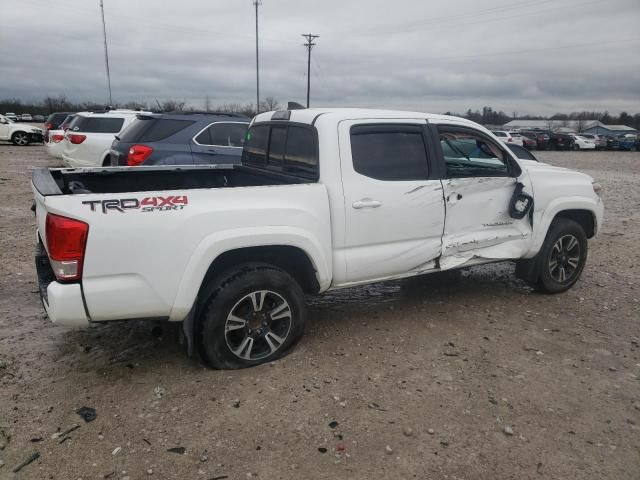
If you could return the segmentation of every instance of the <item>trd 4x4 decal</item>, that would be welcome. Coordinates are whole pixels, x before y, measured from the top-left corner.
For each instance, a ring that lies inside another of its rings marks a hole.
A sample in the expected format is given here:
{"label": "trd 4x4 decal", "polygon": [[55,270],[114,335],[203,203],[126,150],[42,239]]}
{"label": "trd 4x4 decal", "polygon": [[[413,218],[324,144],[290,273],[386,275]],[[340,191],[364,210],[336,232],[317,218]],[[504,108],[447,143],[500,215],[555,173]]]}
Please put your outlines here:
{"label": "trd 4x4 decal", "polygon": [[111,210],[123,213],[127,210],[139,210],[143,212],[164,211],[182,210],[188,203],[188,198],[185,194],[178,196],[162,196],[146,197],[141,200],[134,198],[83,201],[82,204],[89,205],[91,211],[101,210],[105,214]]}

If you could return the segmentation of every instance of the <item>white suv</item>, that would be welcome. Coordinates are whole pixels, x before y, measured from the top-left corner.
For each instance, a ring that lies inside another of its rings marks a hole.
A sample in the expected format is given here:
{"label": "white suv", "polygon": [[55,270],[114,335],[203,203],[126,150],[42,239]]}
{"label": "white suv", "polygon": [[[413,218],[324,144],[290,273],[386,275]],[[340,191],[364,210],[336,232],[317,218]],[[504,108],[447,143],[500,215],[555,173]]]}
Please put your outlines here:
{"label": "white suv", "polygon": [[69,167],[92,167],[109,165],[109,151],[115,136],[121,132],[135,119],[137,114],[150,113],[130,110],[113,110],[105,112],[79,112],[71,123],[65,135],[62,157],[64,164]]}

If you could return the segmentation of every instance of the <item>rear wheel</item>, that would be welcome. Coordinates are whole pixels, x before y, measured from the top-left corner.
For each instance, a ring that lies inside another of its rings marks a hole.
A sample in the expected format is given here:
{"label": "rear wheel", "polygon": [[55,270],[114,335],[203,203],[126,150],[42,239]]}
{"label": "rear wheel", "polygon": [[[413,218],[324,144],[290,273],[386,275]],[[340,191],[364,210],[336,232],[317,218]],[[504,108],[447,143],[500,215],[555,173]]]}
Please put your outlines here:
{"label": "rear wheel", "polygon": [[11,140],[14,145],[21,146],[25,146],[29,145],[30,141],[30,135],[25,132],[16,132],[12,135]]}
{"label": "rear wheel", "polygon": [[303,334],[306,314],[303,292],[295,280],[283,270],[267,264],[246,264],[228,272],[223,276],[224,280],[213,286],[213,291],[206,302],[199,320],[198,337],[199,350],[204,363],[208,366],[220,369],[238,369],[257,365],[277,359],[286,354]]}
{"label": "rear wheel", "polygon": [[573,150],[577,151],[580,150],[580,146],[576,143],[574,143],[573,146]]}
{"label": "rear wheel", "polygon": [[586,264],[588,245],[586,234],[581,226],[573,220],[562,218],[554,220],[550,227],[542,248],[538,255],[539,276],[536,285],[538,289],[546,293],[559,293],[568,290],[579,278]]}

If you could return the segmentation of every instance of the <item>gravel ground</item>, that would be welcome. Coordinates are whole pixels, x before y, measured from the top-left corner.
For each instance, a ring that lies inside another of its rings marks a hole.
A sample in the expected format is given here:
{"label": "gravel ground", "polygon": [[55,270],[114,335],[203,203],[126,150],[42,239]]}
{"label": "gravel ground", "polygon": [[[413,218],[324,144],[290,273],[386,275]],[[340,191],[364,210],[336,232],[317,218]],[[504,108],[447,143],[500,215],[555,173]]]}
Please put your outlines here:
{"label": "gravel ground", "polygon": [[[241,371],[210,371],[186,357],[172,330],[153,338],[149,324],[132,322],[97,325],[77,331],[52,326],[44,314],[37,293],[33,260],[34,228],[29,180],[32,167],[54,165],[40,146],[21,148],[0,144],[0,421],[0,478],[63,479],[157,479],[444,478],[452,479],[517,478],[639,479],[640,468],[640,412],[639,263],[640,152],[538,152],[541,160],[587,172],[603,185],[607,219],[601,235],[590,243],[590,258],[581,281],[569,292],[555,296],[538,295],[514,278],[510,263],[466,270],[459,282],[444,285],[425,278],[350,289],[312,299],[307,333],[297,348],[287,357],[275,363]],[[87,424],[75,411],[83,406],[94,407],[98,417]],[[11,471],[36,451],[41,456],[14,475]]]}

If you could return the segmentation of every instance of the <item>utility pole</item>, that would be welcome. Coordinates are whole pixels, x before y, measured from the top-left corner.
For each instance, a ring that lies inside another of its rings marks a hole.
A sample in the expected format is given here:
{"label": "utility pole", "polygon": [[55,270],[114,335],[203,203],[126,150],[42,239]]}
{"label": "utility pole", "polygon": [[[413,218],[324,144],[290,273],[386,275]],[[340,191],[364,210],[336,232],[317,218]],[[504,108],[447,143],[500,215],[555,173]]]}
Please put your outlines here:
{"label": "utility pole", "polygon": [[100,0],[100,6],[102,19],[103,31],[104,43],[105,61],[107,78],[109,98],[109,106],[113,106],[110,76],[109,62],[107,42],[106,27],[104,12],[103,0]]}
{"label": "utility pole", "polygon": [[309,108],[310,104],[310,68],[311,50],[316,44],[312,41],[319,37],[319,35],[315,35],[310,33],[307,34],[300,34],[308,41],[304,45],[308,49],[307,76],[307,98],[306,107]]}
{"label": "utility pole", "polygon": [[256,28],[255,26],[256,34],[256,113],[259,113],[260,105],[259,75],[259,48],[258,35],[259,31],[258,26],[258,7],[262,4],[262,0],[252,0],[255,7],[255,20]]}

